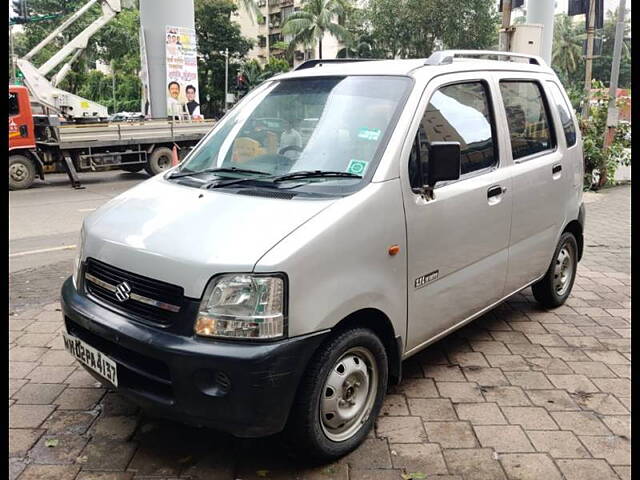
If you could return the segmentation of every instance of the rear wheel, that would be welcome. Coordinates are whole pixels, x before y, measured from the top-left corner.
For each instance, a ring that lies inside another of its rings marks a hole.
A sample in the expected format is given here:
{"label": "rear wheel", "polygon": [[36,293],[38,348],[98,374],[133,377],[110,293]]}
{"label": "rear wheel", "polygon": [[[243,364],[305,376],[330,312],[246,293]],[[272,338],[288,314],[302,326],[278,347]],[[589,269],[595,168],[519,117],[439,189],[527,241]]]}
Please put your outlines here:
{"label": "rear wheel", "polygon": [[24,155],[17,154],[9,156],[9,190],[15,190],[26,189],[30,187],[33,183],[37,174],[35,165],[32,159]]}
{"label": "rear wheel", "polygon": [[544,277],[538,282],[532,286],[532,292],[537,301],[543,306],[547,308],[554,308],[563,304],[571,293],[572,287],[575,280],[577,268],[578,251],[576,239],[570,232],[564,232],[561,237],[554,253],[553,259]]}
{"label": "rear wheel", "polygon": [[291,447],[299,455],[323,462],[333,460],[343,456],[358,447],[367,436],[380,410],[387,386],[388,376],[387,356],[383,344],[373,331],[363,328],[353,328],[338,334],[320,347],[306,370],[289,417],[285,433]]}
{"label": "rear wheel", "polygon": [[171,149],[167,147],[159,147],[154,149],[152,153],[149,157],[147,163],[144,167],[147,172],[148,173],[153,176],[167,170],[171,167],[173,153]]}

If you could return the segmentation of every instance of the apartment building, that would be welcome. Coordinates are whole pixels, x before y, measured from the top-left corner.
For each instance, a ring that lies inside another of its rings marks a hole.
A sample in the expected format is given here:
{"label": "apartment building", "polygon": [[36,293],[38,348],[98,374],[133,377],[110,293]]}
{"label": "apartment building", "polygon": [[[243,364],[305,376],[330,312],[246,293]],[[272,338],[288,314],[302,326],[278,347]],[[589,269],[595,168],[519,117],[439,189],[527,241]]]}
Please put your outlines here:
{"label": "apartment building", "polygon": [[[244,8],[243,2],[238,2],[238,9],[235,20],[240,25],[242,36],[253,40],[255,44],[248,54],[248,58],[257,60],[260,64],[264,65],[270,57],[284,57],[283,43],[291,40],[282,33],[282,27],[288,16],[295,11],[300,10],[304,4],[304,0],[255,0],[260,11],[264,17],[264,21],[260,22],[253,14]],[[326,32],[322,42],[323,52],[323,58],[336,58],[337,53],[344,46],[334,37]],[[301,45],[297,45],[294,54],[294,67],[308,59],[318,58],[318,45],[306,49]]]}

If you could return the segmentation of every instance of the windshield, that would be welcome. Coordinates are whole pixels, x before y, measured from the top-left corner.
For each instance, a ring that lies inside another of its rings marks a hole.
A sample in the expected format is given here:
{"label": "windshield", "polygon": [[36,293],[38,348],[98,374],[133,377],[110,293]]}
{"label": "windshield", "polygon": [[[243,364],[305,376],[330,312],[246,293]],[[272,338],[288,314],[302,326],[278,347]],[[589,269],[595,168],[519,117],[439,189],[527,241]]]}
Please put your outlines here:
{"label": "windshield", "polygon": [[[357,190],[373,172],[401,109],[411,84],[409,77],[389,76],[349,76],[345,77],[311,77],[268,82],[225,117],[192,153],[177,173],[194,174],[213,169],[226,169],[208,174],[234,178],[252,177],[257,185],[268,188],[276,184],[269,179],[299,172],[311,172],[315,175],[295,175],[286,182],[297,182],[296,190],[318,191],[339,193]],[[334,175],[321,176],[317,172],[330,172]],[[287,187],[280,178],[277,187]]]}

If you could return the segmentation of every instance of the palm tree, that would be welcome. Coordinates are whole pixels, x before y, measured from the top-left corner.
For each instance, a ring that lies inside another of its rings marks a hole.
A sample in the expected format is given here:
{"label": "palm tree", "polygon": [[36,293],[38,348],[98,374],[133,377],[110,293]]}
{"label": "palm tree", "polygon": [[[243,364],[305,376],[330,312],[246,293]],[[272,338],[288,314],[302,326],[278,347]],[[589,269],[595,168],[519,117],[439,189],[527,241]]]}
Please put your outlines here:
{"label": "palm tree", "polygon": [[552,67],[567,81],[578,68],[580,64],[582,56],[584,33],[579,33],[574,24],[571,17],[565,14],[559,14],[555,16],[554,25],[552,59]]}
{"label": "palm tree", "polygon": [[283,34],[294,36],[290,44],[292,46],[300,44],[306,45],[314,45],[317,41],[319,49],[319,58],[322,59],[322,40],[326,32],[328,32],[340,41],[347,41],[349,37],[349,33],[346,28],[334,21],[336,17],[342,15],[344,11],[344,7],[343,0],[310,0],[300,11],[292,13],[287,19],[282,30]]}

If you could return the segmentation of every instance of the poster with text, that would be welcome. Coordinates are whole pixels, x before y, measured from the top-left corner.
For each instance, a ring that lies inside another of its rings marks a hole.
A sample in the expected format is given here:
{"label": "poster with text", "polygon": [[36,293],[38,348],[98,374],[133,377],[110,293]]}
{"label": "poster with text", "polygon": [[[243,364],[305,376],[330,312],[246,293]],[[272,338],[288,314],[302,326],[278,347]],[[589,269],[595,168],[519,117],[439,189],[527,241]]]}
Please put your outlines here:
{"label": "poster with text", "polygon": [[167,115],[175,117],[187,113],[193,118],[201,118],[200,110],[197,68],[197,49],[195,28],[166,26],[166,75]]}

